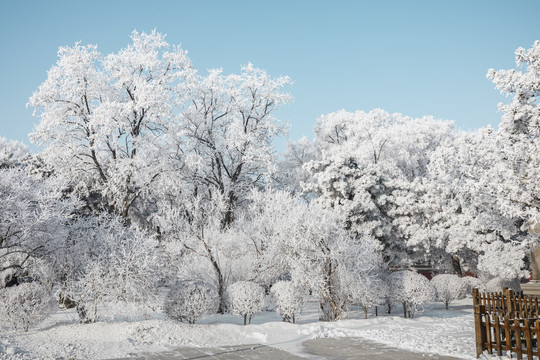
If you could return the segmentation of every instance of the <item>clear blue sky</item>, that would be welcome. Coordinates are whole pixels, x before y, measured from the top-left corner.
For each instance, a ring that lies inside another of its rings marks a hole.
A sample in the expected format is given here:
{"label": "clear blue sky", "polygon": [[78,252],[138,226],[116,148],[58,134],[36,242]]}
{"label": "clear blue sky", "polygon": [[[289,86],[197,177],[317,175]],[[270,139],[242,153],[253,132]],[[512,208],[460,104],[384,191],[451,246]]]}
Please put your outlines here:
{"label": "clear blue sky", "polygon": [[198,71],[221,66],[226,72],[238,72],[241,64],[254,63],[274,76],[289,75],[295,83],[290,90],[296,101],[279,111],[279,117],[291,123],[290,138],[296,139],[303,135],[310,137],[317,117],[339,109],[368,111],[376,107],[413,116],[432,115],[438,118],[455,120],[458,127],[469,130],[490,124],[497,127],[500,117],[496,103],[506,100],[485,77],[487,69],[515,68],[514,51],[519,46],[529,48],[540,35],[540,1],[434,1],[275,1],[120,1],[56,1],[0,0],[0,136],[27,142],[27,136],[37,120],[25,106],[28,98],[46,78],[46,72],[56,61],[57,47],[77,42],[97,44],[102,53],[114,52],[127,45],[132,30],[147,31],[154,29],[167,34],[167,40],[186,49]]}

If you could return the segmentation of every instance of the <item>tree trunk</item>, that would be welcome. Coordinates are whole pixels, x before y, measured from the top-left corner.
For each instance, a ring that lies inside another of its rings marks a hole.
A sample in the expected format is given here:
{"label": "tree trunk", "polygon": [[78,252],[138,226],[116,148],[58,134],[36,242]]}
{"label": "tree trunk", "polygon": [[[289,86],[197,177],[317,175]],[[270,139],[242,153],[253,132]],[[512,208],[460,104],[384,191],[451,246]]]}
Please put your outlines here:
{"label": "tree trunk", "polygon": [[208,255],[208,259],[209,259],[213,267],[216,274],[217,280],[217,287],[219,299],[219,304],[218,313],[223,314],[225,311],[226,306],[224,296],[224,285],[225,287],[223,276],[220,267],[213,254],[211,249],[206,243],[204,239],[204,227],[201,230],[200,240],[206,251]]}
{"label": "tree trunk", "polygon": [[78,312],[80,322],[84,324],[90,323],[91,322],[87,315],[86,309],[85,309],[84,305],[78,303],[76,306],[77,314]]}
{"label": "tree trunk", "polygon": [[449,302],[447,301],[445,301],[445,307],[447,311],[449,308]]}
{"label": "tree trunk", "polygon": [[405,301],[403,301],[402,304],[403,306],[404,318],[407,318],[407,306]]}
{"label": "tree trunk", "polygon": [[457,255],[453,254],[452,256],[451,254],[452,264],[452,265],[454,273],[460,277],[464,277],[463,276],[459,258]]}
{"label": "tree trunk", "polygon": [[378,314],[378,306],[375,306],[375,315],[377,318]]}
{"label": "tree trunk", "polygon": [[368,317],[368,310],[367,306],[362,306],[364,311],[364,316],[366,320]]}
{"label": "tree trunk", "polygon": [[324,292],[320,297],[320,307],[323,314],[320,320],[323,321],[335,321],[340,319],[342,311],[342,306],[336,298],[336,295],[333,290],[332,282],[333,272],[333,268],[331,260],[327,260],[326,263],[327,271],[327,275]]}
{"label": "tree trunk", "polygon": [[244,314],[244,324],[242,325],[246,326],[247,324],[247,314]]}
{"label": "tree trunk", "polygon": [[226,306],[224,296],[224,282],[222,274],[218,264],[214,261],[212,261],[217,277],[218,283],[218,288],[219,304],[218,313],[223,314],[225,311]]}

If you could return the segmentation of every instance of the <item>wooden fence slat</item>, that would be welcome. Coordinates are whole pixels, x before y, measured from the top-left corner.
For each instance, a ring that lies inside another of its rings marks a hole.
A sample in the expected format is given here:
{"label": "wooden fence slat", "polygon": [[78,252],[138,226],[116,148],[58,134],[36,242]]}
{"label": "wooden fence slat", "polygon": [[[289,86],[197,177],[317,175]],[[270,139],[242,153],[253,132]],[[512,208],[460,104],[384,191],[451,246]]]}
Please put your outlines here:
{"label": "wooden fence slat", "polygon": [[494,314],[495,335],[497,355],[502,357],[501,335],[500,326],[500,318],[498,314]]}
{"label": "wooden fence slat", "polygon": [[516,345],[517,360],[522,360],[522,354],[523,354],[522,350],[521,333],[521,329],[519,321],[517,318],[514,318],[514,326]]}
{"label": "wooden fence slat", "polygon": [[505,317],[504,320],[504,328],[505,332],[506,348],[507,354],[511,352],[512,351],[511,338],[512,338],[511,335],[510,323],[508,317]]}
{"label": "wooden fence slat", "polygon": [[476,347],[477,357],[478,357],[482,354],[484,345],[485,337],[484,339],[483,333],[482,318],[485,313],[485,306],[480,304],[474,305],[474,309],[475,329]]}
{"label": "wooden fence slat", "polygon": [[527,359],[532,359],[532,343],[529,320],[526,317],[524,320],[524,324],[523,328],[524,332],[526,347],[527,355]]}
{"label": "wooden fence slat", "polygon": [[472,291],[473,302],[473,306],[478,305],[478,300],[479,292],[478,288],[473,288]]}
{"label": "wooden fence slat", "polygon": [[492,343],[492,337],[490,313],[488,312],[485,316],[485,323],[486,335],[487,349],[489,354],[493,354]]}
{"label": "wooden fence slat", "polygon": [[539,344],[540,336],[540,319],[536,318],[536,319],[534,322],[534,330],[536,337],[536,345],[535,350],[536,348],[536,352],[534,355],[538,356],[539,359],[540,357],[540,342]]}

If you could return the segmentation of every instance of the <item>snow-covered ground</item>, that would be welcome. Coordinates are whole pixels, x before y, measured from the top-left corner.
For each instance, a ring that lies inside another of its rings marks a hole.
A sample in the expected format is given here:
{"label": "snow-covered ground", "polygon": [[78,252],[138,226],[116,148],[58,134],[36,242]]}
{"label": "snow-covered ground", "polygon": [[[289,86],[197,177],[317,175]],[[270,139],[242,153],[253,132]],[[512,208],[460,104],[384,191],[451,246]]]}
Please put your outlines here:
{"label": "snow-covered ground", "polygon": [[17,332],[4,328],[0,330],[0,359],[90,358],[95,359],[123,357],[142,352],[158,352],[182,346],[207,347],[259,343],[278,348],[297,355],[303,356],[302,342],[309,339],[325,337],[342,337],[347,336],[360,337],[401,348],[419,352],[453,356],[468,359],[474,359],[474,328],[471,298],[467,298],[452,303],[449,310],[445,311],[443,303],[430,304],[425,312],[412,319],[403,319],[399,307],[390,315],[375,316],[371,313],[368,319],[363,319],[363,312],[353,308],[349,313],[349,319],[331,323],[318,321],[317,301],[309,301],[297,324],[284,323],[275,312],[268,311],[254,317],[251,325],[243,326],[241,317],[229,315],[216,315],[205,318],[195,325],[183,324],[168,318],[159,311],[152,314],[148,319],[138,318],[125,319],[111,318],[92,324],[77,324],[77,315],[73,310],[59,311],[40,325],[27,333]]}

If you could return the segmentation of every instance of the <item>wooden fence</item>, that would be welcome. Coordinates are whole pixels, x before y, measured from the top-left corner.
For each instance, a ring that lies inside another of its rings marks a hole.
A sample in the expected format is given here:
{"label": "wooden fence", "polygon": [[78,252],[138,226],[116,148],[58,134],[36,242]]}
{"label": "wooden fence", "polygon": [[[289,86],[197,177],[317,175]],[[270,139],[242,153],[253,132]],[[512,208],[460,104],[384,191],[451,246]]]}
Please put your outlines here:
{"label": "wooden fence", "polygon": [[525,296],[508,289],[503,289],[503,292],[495,293],[480,293],[477,289],[473,289],[473,299],[475,323],[476,351],[478,357],[486,350],[491,354],[503,355],[503,350],[510,357],[516,354],[518,359],[523,359],[523,355],[527,355],[527,359],[540,358],[540,350],[538,344],[540,337],[539,300],[535,297]]}

